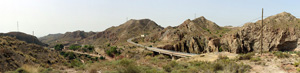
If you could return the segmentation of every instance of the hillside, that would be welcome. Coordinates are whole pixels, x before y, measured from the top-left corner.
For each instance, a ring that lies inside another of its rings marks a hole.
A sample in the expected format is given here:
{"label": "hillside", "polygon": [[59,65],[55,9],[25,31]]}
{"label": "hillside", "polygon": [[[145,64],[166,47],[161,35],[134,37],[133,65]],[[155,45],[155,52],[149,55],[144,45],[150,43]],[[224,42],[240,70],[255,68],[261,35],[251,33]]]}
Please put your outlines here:
{"label": "hillside", "polygon": [[[299,38],[300,20],[291,14],[286,12],[284,12],[265,18],[263,22],[264,23],[263,32],[263,51],[290,51],[294,50],[297,46],[298,38]],[[258,21],[254,23],[247,23],[236,32],[234,32],[231,34],[224,36],[221,42],[224,50],[227,50],[231,52],[238,53],[244,53],[254,51],[258,52],[260,49],[261,24],[261,20]]]}
{"label": "hillside", "polygon": [[37,44],[43,46],[48,46],[48,45],[41,42],[37,39],[37,37],[27,34],[20,32],[11,32],[7,33],[0,33],[0,36],[7,36],[14,37],[19,40],[24,41],[28,43],[32,43]]}
{"label": "hillside", "polygon": [[172,27],[168,27],[166,28],[162,31],[157,33],[153,33],[146,37],[146,41],[152,42],[159,45],[157,45],[157,46],[162,48],[172,50],[185,52],[192,53],[200,53],[208,52],[210,51],[206,50],[203,49],[208,47],[207,42],[208,44],[211,40],[213,41],[215,40],[211,38],[218,38],[220,37],[231,30],[231,28],[226,28],[218,26],[217,24],[209,20],[202,16],[193,20],[188,19],[178,26]]}
{"label": "hillside", "polygon": [[141,35],[145,33],[145,34],[149,34],[149,33],[161,31],[163,28],[155,23],[155,22],[149,19],[145,19],[137,20],[132,19],[118,26],[114,26],[109,28],[104,31],[100,32],[87,32],[81,31],[67,32],[64,34],[50,35],[43,37],[40,38],[41,41],[45,43],[50,44],[53,46],[58,43],[69,44],[73,44],[77,42],[77,43],[82,44],[102,45],[105,45],[109,43],[112,44],[118,44],[126,42],[126,40],[132,37],[140,36]]}
{"label": "hillside", "polygon": [[52,67],[58,64],[63,64],[61,63],[65,62],[64,58],[58,55],[60,54],[57,53],[43,48],[42,46],[34,44],[29,44],[23,41],[18,40],[15,38],[14,38],[7,36],[0,36],[0,65],[0,72],[4,73],[6,71],[12,71],[20,67],[25,64],[30,65],[38,65],[44,67]]}
{"label": "hillside", "polygon": [[93,35],[97,33],[95,32],[89,32],[79,31],[80,30],[72,32],[67,32],[64,34],[50,34],[46,36],[39,38],[40,41],[41,39],[41,41],[50,45],[50,47],[53,47],[55,45],[61,43],[59,44],[64,44],[68,45],[69,44],[73,44],[77,42],[78,43],[86,43],[84,42],[79,42],[82,41],[84,39]]}

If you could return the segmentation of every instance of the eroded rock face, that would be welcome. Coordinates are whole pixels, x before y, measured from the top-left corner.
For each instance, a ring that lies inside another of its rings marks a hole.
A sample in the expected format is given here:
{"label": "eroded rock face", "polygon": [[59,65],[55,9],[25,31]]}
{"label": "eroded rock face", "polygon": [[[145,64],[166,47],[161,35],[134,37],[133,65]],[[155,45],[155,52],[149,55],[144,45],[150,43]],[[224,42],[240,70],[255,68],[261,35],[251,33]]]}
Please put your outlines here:
{"label": "eroded rock face", "polygon": [[[298,25],[297,22],[298,21],[294,16],[290,16],[292,15],[284,12],[277,15],[266,18],[264,22],[264,27],[262,28],[263,32],[262,45],[263,51],[289,51],[293,50],[297,47],[298,37],[297,32],[296,34],[297,28],[294,28]],[[227,50],[231,52],[236,53],[245,53],[254,51],[258,53],[261,49],[260,50],[261,45],[260,41],[261,33],[261,21],[257,21],[256,23],[248,23],[243,26],[238,32],[233,34],[224,36],[224,37],[221,41],[222,46],[226,47]]]}
{"label": "eroded rock face", "polygon": [[220,44],[220,39],[205,38],[203,37],[192,37],[188,40],[185,40],[177,43],[173,45],[166,45],[162,47],[158,47],[161,48],[163,48],[164,49],[177,51],[189,53],[195,53],[197,54],[206,53],[219,51],[218,50],[221,45]]}

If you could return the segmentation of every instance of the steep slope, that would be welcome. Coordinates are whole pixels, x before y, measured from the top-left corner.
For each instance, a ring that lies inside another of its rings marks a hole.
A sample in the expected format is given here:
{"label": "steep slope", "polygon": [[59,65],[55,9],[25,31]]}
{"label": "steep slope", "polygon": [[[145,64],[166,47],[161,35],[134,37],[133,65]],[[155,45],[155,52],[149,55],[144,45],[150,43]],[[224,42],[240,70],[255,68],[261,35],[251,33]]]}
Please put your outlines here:
{"label": "steep slope", "polygon": [[61,64],[66,61],[63,59],[65,58],[61,57],[58,53],[43,48],[42,46],[34,44],[27,44],[26,42],[18,40],[15,38],[14,38],[7,36],[0,36],[0,72],[4,73],[6,71],[11,71],[16,69],[20,67],[25,64],[33,65],[37,64],[44,67],[55,66],[55,64]]}
{"label": "steep slope", "polygon": [[184,52],[193,53],[201,53],[208,52],[211,50],[205,50],[203,49],[210,48],[208,43],[210,42],[213,44],[215,44],[211,42],[218,42],[219,39],[211,39],[220,37],[226,33],[227,32],[231,30],[230,28],[224,28],[219,26],[215,23],[209,20],[202,16],[193,20],[187,19],[189,20],[184,21],[181,25],[174,27],[168,27],[166,28],[162,31],[157,33],[153,33],[146,37],[146,41],[155,42],[161,44],[165,44],[161,46],[157,46],[166,49]]}
{"label": "steep slope", "polygon": [[[297,46],[300,24],[300,19],[298,19],[294,16],[289,13],[285,12],[277,14],[264,19],[263,35],[263,51],[287,51],[294,50]],[[260,52],[260,40],[261,32],[260,34],[261,28],[261,20],[258,21],[254,23],[246,23],[243,27],[239,29],[240,30],[229,35],[224,36],[221,42],[224,50],[227,50],[231,52],[238,53],[244,53],[254,51],[258,52],[259,50]]]}
{"label": "steep slope", "polygon": [[16,37],[16,39],[27,42],[28,43],[32,43],[37,44],[42,46],[46,46],[48,45],[41,42],[37,39],[37,37],[30,35],[20,32],[10,32],[8,33],[0,33],[0,36],[5,36]]}

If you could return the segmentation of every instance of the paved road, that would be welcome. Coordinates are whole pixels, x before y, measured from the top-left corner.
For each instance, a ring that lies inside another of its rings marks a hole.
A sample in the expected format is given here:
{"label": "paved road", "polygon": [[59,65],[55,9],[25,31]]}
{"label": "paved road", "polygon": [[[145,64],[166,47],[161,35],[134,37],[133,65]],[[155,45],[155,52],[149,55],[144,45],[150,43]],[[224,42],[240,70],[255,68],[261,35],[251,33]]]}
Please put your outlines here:
{"label": "paved road", "polygon": [[154,47],[149,47],[136,43],[132,42],[133,38],[134,39],[138,37],[134,37],[129,39],[126,41],[137,46],[143,47],[147,49],[148,50],[161,53],[163,54],[167,54],[172,56],[185,57],[189,57],[194,56],[199,54],[195,54],[189,53],[179,52],[168,50],[158,48]]}

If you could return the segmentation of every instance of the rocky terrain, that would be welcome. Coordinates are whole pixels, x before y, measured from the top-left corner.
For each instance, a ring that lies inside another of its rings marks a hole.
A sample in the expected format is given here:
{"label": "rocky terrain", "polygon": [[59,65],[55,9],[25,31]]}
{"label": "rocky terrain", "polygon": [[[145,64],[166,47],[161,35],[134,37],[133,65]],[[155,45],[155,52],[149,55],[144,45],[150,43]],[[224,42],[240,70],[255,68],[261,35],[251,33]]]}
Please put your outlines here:
{"label": "rocky terrain", "polygon": [[34,44],[30,44],[12,37],[6,36],[0,36],[0,72],[12,71],[26,64],[27,65],[37,65],[43,67],[55,67],[59,64],[61,64],[66,61],[64,59],[63,57],[62,57],[57,53],[44,48],[42,46]]}
{"label": "rocky terrain", "polygon": [[[159,44],[166,43],[163,45],[159,45],[157,46],[166,49],[184,52],[191,53],[206,53],[220,51],[226,51],[234,53],[245,53],[254,51],[258,52],[260,49],[260,40],[261,20],[254,23],[247,23],[241,27],[236,27],[232,28],[228,27],[221,27],[211,21],[208,20],[203,17],[200,17],[193,20],[187,20],[179,26],[173,27],[166,27],[163,31],[156,33],[151,34],[147,36],[145,40],[150,42]],[[268,17],[264,19],[263,36],[263,51],[289,51],[294,50],[297,46],[299,35],[299,28],[300,20],[291,14],[286,12],[283,12],[278,14]],[[155,42],[152,41],[155,40]]]}
{"label": "rocky terrain", "polygon": [[219,38],[226,34],[228,32],[234,28],[219,27],[216,23],[215,23],[209,20],[202,16],[193,20],[187,19],[189,20],[184,21],[181,25],[174,27],[168,27],[166,28],[162,31],[157,33],[153,33],[148,36],[147,36],[145,40],[150,42],[157,43],[166,43],[165,45],[157,46],[166,49],[184,52],[191,53],[203,53],[215,51],[218,51],[218,49],[214,49],[219,47],[219,45],[218,45],[220,40]]}
{"label": "rocky terrain", "polygon": [[[162,30],[164,28],[160,26],[153,21],[149,19],[145,19],[137,20],[132,19],[124,23],[119,26],[114,26],[109,28],[104,31],[100,32],[86,32],[82,31],[68,32],[64,34],[60,35],[60,34],[53,36],[55,35],[50,35],[43,37],[40,38],[41,41],[48,44],[60,42],[58,43],[64,43],[73,44],[76,42],[82,44],[102,45],[109,44],[114,44],[126,42],[126,40],[132,37],[141,36],[139,35],[145,34],[149,34],[153,32],[157,32]],[[51,39],[47,39],[48,37],[53,38]]]}
{"label": "rocky terrain", "polygon": [[41,42],[40,42],[38,38],[34,36],[20,32],[10,32],[8,33],[0,33],[0,36],[7,36],[14,37],[19,40],[24,41],[28,43],[32,43],[37,44],[43,46],[47,46],[47,44],[45,44]]}
{"label": "rocky terrain", "polygon": [[263,51],[290,51],[294,50],[297,46],[299,35],[299,31],[300,19],[298,19],[294,16],[289,13],[285,12],[278,14],[264,19],[264,25],[263,29],[261,29],[261,20],[258,21],[254,23],[247,23],[242,27],[239,30],[239,31],[222,37],[221,42],[222,48],[235,53],[245,53],[255,51],[257,52],[260,51],[260,44],[261,30],[264,30],[263,31]]}
{"label": "rocky terrain", "polygon": [[67,45],[70,44],[78,43],[81,44],[87,43],[82,39],[85,39],[91,36],[96,34],[96,32],[89,32],[79,31],[75,31],[73,32],[67,32],[64,34],[50,34],[46,36],[39,38],[39,40],[43,42],[48,44],[53,47],[54,46],[59,43]]}

